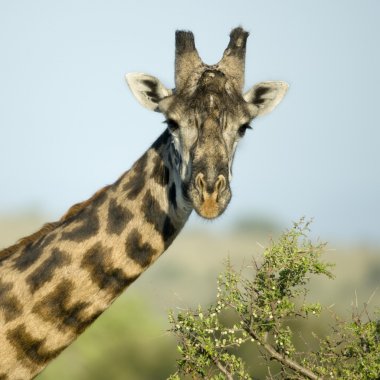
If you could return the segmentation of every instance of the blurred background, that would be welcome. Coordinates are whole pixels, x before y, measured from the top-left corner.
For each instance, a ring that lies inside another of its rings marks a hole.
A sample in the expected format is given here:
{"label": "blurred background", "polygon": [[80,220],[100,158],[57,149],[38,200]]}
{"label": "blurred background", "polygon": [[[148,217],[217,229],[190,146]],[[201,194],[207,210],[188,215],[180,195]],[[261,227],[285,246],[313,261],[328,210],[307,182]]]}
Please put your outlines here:
{"label": "blurred background", "polygon": [[[274,235],[302,216],[313,218],[312,236],[330,242],[326,260],[336,262],[337,280],[315,284],[313,297],[348,315],[355,291],[360,302],[365,302],[380,283],[380,148],[380,127],[378,110],[380,79],[380,2],[376,0],[263,1],[249,0],[192,1],[68,0],[63,2],[15,0],[0,3],[0,249],[40,227],[42,223],[58,219],[72,204],[90,197],[97,189],[116,180],[148,147],[164,129],[162,115],[145,110],[133,98],[124,80],[125,72],[141,71],[156,76],[168,87],[174,87],[174,30],[188,29],[194,32],[199,53],[206,63],[217,63],[227,45],[230,30],[239,25],[250,31],[246,61],[246,89],[262,80],[286,80],[290,85],[289,93],[274,112],[254,122],[239,147],[234,164],[233,199],[226,213],[212,224],[194,215],[172,247],[72,346],[67,349],[38,379],[164,379],[175,367],[176,343],[168,333],[167,310],[207,304],[215,295],[216,276],[223,268],[223,261],[229,255],[237,265],[244,265]],[[380,305],[380,296],[376,293],[371,303]],[[327,326],[316,325],[314,329],[323,331]]]}

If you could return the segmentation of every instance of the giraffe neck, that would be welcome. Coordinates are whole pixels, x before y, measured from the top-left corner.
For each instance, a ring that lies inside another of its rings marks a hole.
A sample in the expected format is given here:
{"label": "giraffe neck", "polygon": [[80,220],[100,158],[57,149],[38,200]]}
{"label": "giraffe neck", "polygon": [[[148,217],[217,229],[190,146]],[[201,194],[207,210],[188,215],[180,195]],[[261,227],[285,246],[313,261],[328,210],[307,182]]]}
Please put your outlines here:
{"label": "giraffe neck", "polygon": [[16,252],[6,256],[0,264],[0,379],[30,379],[37,374],[66,347],[112,303],[114,299],[159,257],[172,242],[185,223],[192,209],[183,194],[183,185],[178,174],[179,167],[169,131],[165,131],[146,153],[117,182],[98,193],[76,213],[70,211],[67,217],[53,224],[54,228],[38,239],[18,248]]}

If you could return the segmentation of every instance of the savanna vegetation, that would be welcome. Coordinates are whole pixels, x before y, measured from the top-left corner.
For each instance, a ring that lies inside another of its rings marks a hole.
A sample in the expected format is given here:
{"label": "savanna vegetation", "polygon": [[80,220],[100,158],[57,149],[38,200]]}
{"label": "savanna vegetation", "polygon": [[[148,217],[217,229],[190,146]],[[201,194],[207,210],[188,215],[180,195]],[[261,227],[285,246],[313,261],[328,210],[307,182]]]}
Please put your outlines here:
{"label": "savanna vegetation", "polygon": [[[333,265],[322,260],[325,244],[313,244],[307,237],[308,224],[302,220],[264,250],[260,263],[254,258],[247,275],[247,267],[236,271],[227,261],[226,270],[218,278],[216,301],[206,308],[200,306],[196,309],[170,314],[171,331],[176,334],[179,342],[178,349],[181,356],[178,362],[178,370],[170,379],[179,379],[189,374],[191,378],[214,379],[255,379],[256,367],[261,360],[267,368],[264,378],[271,379],[380,379],[380,316],[377,312],[371,317],[366,304],[361,308],[354,304],[351,320],[345,321],[330,310],[331,323],[329,335],[321,336],[309,329],[309,334],[299,333],[300,324],[298,322],[320,317],[324,308],[321,304],[307,301],[308,285],[311,276],[322,276],[333,279],[332,269]],[[303,342],[297,342],[297,335],[303,338]]]}

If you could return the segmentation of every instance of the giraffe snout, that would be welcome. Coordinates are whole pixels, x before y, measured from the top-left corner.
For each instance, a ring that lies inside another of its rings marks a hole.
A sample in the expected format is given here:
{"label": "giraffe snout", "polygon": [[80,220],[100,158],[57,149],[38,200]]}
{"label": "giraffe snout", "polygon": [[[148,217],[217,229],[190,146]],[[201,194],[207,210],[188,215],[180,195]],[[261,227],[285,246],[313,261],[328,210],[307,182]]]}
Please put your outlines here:
{"label": "giraffe snout", "polygon": [[194,186],[198,193],[200,199],[198,211],[200,215],[206,218],[211,219],[217,217],[224,208],[222,205],[223,201],[223,196],[222,195],[224,191],[227,187],[227,181],[224,175],[218,175],[216,179],[211,179],[207,178],[203,173],[198,173],[195,178],[194,182]]}
{"label": "giraffe snout", "polygon": [[203,173],[198,173],[195,179],[195,187],[205,200],[207,196],[215,197],[216,202],[219,195],[226,187],[227,183],[226,179],[224,175],[219,175],[216,179],[207,179]]}

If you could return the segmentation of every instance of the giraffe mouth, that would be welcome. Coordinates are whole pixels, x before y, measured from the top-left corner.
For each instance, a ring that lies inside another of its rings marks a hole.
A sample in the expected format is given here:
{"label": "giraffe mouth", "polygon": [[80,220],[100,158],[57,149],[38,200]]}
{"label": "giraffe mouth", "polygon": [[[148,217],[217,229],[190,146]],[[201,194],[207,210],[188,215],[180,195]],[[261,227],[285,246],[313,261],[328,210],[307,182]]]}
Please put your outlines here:
{"label": "giraffe mouth", "polygon": [[219,205],[217,201],[215,194],[211,194],[204,198],[203,202],[200,205],[199,210],[197,210],[198,214],[207,219],[213,219],[219,216],[220,214],[219,209]]}

